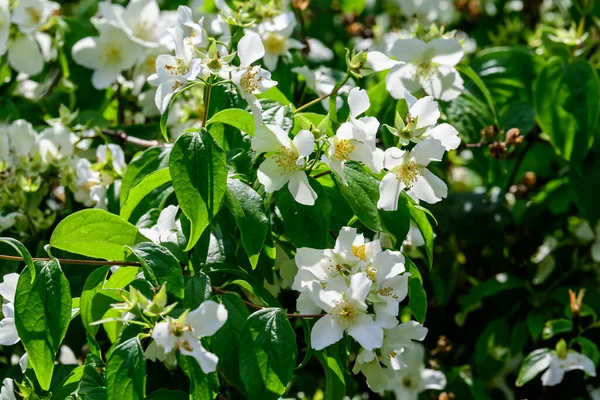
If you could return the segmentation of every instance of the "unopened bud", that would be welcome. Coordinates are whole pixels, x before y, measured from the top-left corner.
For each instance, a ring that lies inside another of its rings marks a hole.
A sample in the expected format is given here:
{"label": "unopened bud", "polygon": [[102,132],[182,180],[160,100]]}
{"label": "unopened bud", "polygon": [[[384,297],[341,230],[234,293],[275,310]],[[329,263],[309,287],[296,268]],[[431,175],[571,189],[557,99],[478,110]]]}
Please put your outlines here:
{"label": "unopened bud", "polygon": [[502,142],[494,141],[494,142],[490,144],[488,149],[489,151],[490,156],[495,159],[501,159],[505,157],[507,149],[505,144]]}
{"label": "unopened bud", "polygon": [[296,9],[300,11],[303,11],[307,9],[310,4],[310,0],[292,0],[292,6]]}
{"label": "unopened bud", "polygon": [[520,130],[517,128],[512,128],[506,133],[506,137],[505,142],[508,145],[515,145],[520,143],[523,141],[523,137],[520,134]]}

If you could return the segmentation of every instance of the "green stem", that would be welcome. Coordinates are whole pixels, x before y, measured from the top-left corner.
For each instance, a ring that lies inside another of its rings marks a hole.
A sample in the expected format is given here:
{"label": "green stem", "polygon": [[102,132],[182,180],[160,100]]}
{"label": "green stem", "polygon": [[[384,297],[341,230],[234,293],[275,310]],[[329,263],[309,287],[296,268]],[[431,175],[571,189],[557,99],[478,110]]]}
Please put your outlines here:
{"label": "green stem", "polygon": [[344,85],[349,79],[350,77],[350,72],[348,71],[346,75],[346,76],[342,82],[335,86],[335,87],[330,94],[324,95],[305,104],[301,106],[294,111],[294,113],[298,113],[303,110],[311,106],[336,94]]}
{"label": "green stem", "polygon": [[211,74],[208,81],[206,86],[204,102],[205,104],[204,113],[202,123],[202,127],[205,127],[208,115],[209,108],[210,104],[211,89],[213,81],[213,78]]}

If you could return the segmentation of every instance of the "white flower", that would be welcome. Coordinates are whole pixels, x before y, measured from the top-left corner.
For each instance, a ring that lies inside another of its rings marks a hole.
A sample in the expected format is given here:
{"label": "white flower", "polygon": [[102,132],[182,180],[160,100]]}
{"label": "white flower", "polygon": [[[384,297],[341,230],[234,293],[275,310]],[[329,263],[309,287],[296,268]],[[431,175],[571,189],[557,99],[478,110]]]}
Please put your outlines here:
{"label": "white flower", "polygon": [[381,251],[381,247],[379,241],[366,242],[362,234],[357,234],[356,228],[347,227],[343,227],[337,237],[334,249],[325,249],[301,248],[297,249],[295,260],[298,270],[291,289],[297,290],[302,292],[311,287],[311,282],[316,281],[326,288],[332,280],[338,277],[350,274],[354,270],[357,265],[367,266]]}
{"label": "white flower", "polygon": [[10,41],[8,45],[8,59],[9,63],[12,68],[29,76],[36,75],[42,71],[44,66],[44,56],[40,47],[40,43],[35,39],[47,37],[44,34],[38,33],[35,35],[20,35],[15,39]]}
{"label": "white flower", "polygon": [[157,324],[152,331],[152,337],[157,344],[163,349],[165,354],[169,354],[174,350],[178,350],[181,354],[195,358],[199,364],[204,373],[215,372],[218,361],[218,357],[214,354],[207,351],[200,342],[200,338],[211,336],[225,324],[228,314],[226,308],[222,305],[210,300],[206,300],[198,308],[192,311],[184,313],[179,319],[175,320],[170,318]]}
{"label": "white flower", "polygon": [[121,29],[132,41],[146,47],[154,47],[158,46],[165,35],[165,31],[160,16],[160,9],[156,1],[152,0],[130,0],[126,7],[106,1],[100,2],[98,6],[100,14],[110,23]]}
{"label": "white flower", "polygon": [[0,322],[0,344],[4,346],[10,346],[19,342],[20,340],[15,324],[14,317],[14,301],[19,275],[15,273],[4,275],[3,281],[0,285],[0,295],[7,302],[2,304],[2,313],[5,317]]}
{"label": "white flower", "polygon": [[5,54],[10,32],[10,22],[11,18],[9,4],[9,0],[0,0],[0,56]]}
{"label": "white flower", "polygon": [[203,27],[202,20],[194,22],[192,10],[186,6],[179,6],[177,12],[177,22],[183,33],[183,43],[191,54],[195,53],[196,50],[202,50],[208,47],[209,39]]}
{"label": "white flower", "polygon": [[358,273],[351,276],[349,285],[344,291],[326,290],[317,282],[312,282],[311,294],[315,303],[327,313],[316,322],[311,333],[311,346],[318,351],[342,339],[345,330],[364,348],[370,350],[381,347],[383,340],[383,330],[374,320],[367,310],[366,298],[369,293],[372,283],[366,273]]}
{"label": "white flower", "polygon": [[579,224],[575,231],[575,235],[586,243],[592,243],[591,250],[591,255],[593,260],[600,263],[600,221],[596,225],[595,230],[592,229],[588,221],[584,221]]}
{"label": "white flower", "polygon": [[182,89],[188,81],[194,81],[201,71],[200,61],[194,58],[194,53],[185,43],[184,32],[178,25],[168,30],[174,40],[175,46],[175,56],[167,54],[159,55],[156,60],[156,73],[152,75],[148,78],[148,82],[152,85],[158,87],[156,92],[155,99],[156,105],[162,115],[168,106],[170,101],[174,94]]}
{"label": "white flower", "polygon": [[247,101],[254,116],[256,126],[259,127],[262,123],[262,107],[255,95],[263,92],[275,86],[278,82],[271,80],[271,73],[258,66],[251,66],[252,63],[262,58],[265,54],[265,48],[260,37],[257,33],[250,31],[246,31],[245,35],[240,40],[238,44],[238,54],[240,61],[240,69],[233,74],[232,81],[239,87],[242,97]]}
{"label": "white flower", "polygon": [[97,206],[96,207],[104,208],[105,193],[106,189],[102,185],[100,172],[93,169],[90,161],[82,158],[75,161],[74,166],[76,176],[71,188],[73,192],[75,201],[83,204],[87,207]]}
{"label": "white flower", "polygon": [[428,25],[435,22],[439,24],[447,24],[454,21],[458,15],[454,2],[451,0],[398,0],[400,12],[408,19],[412,19],[416,17],[421,23]]}
{"label": "white flower", "polygon": [[38,135],[29,122],[22,120],[17,120],[12,123],[8,130],[8,134],[9,138],[11,151],[18,159],[23,158],[34,158],[38,153],[38,148],[37,143],[38,139]]}
{"label": "white flower", "polygon": [[350,121],[342,124],[334,137],[328,140],[329,146],[327,154],[322,156],[322,160],[335,172],[341,177],[342,181],[346,184],[343,169],[346,161],[358,161],[362,162],[374,172],[379,173],[383,167],[384,154],[382,150],[377,148],[375,144],[377,130],[379,126],[377,119],[373,117],[364,117],[355,119],[369,108],[370,104],[366,91],[358,88],[353,88],[350,92],[348,99],[348,103],[350,107]]}
{"label": "white flower", "polygon": [[18,218],[25,216],[21,213],[19,212],[12,212],[5,215],[0,215],[0,232],[9,229],[16,224]]}
{"label": "white flower", "polygon": [[181,230],[180,222],[175,218],[179,208],[178,206],[170,205],[162,210],[157,221],[157,224],[150,228],[139,228],[140,233],[149,239],[158,244],[169,241],[169,237],[174,234],[175,234]]}
{"label": "white flower", "polygon": [[16,400],[15,393],[14,383],[12,379],[10,378],[5,378],[3,381],[3,385],[0,390],[0,400]]}
{"label": "white flower", "polygon": [[266,159],[260,164],[257,174],[259,182],[263,184],[267,193],[272,193],[280,189],[286,184],[295,200],[303,205],[314,205],[317,195],[310,185],[304,169],[307,157],[314,151],[314,136],[309,130],[301,130],[294,139],[290,140],[286,133],[279,127],[271,125],[266,125],[259,127],[252,139],[251,145],[253,150],[258,153],[267,153]]}
{"label": "white flower", "polygon": [[558,244],[558,240],[551,236],[546,236],[542,244],[531,258],[532,263],[537,264],[537,271],[533,281],[534,284],[542,284],[552,272],[557,264],[552,253]]}
{"label": "white flower", "polygon": [[374,281],[374,292],[369,299],[373,304],[376,315],[376,322],[381,326],[388,329],[395,327],[398,323],[397,317],[399,312],[399,303],[405,299],[408,293],[408,278],[410,274],[405,272],[404,257],[400,252],[396,251],[386,250],[376,255],[371,265],[367,266],[364,270],[372,281]]}
{"label": "white flower", "polygon": [[424,368],[423,362],[424,354],[424,349],[422,345],[416,343],[411,347],[405,348],[401,357],[406,367],[398,370],[388,369],[389,378],[388,389],[394,392],[398,400],[418,400],[420,393],[428,389],[442,390],[446,385],[446,378],[443,372]]}
{"label": "white flower", "polygon": [[402,190],[407,189],[410,195],[431,204],[438,202],[447,196],[447,185],[426,168],[431,161],[441,161],[445,150],[440,141],[436,139],[430,138],[417,144],[410,152],[401,150],[397,148],[388,148],[385,152],[385,167],[388,171],[380,183],[380,197],[378,203],[378,208],[390,211],[397,210],[399,196]]}
{"label": "white flower", "polygon": [[72,51],[73,55],[73,59],[76,63],[93,70],[92,81],[93,86],[97,89],[105,89],[115,82],[120,75],[122,71],[132,68],[135,63],[139,58],[141,53],[141,47],[130,39],[120,28],[107,22],[95,21],[95,25],[99,32],[99,37],[87,37],[74,44]]}
{"label": "white flower", "polygon": [[[100,145],[97,147],[96,154],[97,161],[101,163],[110,163],[110,164],[115,172],[120,175],[123,175],[127,166],[125,161],[125,157],[124,153],[122,149],[119,145],[113,144],[106,145]],[[111,184],[112,182],[106,182]]]}
{"label": "white flower", "polygon": [[440,112],[438,108],[438,104],[432,96],[426,96],[418,100],[407,91],[405,97],[409,111],[405,122],[396,111],[395,128],[385,125],[391,133],[399,137],[399,142],[403,145],[407,145],[411,142],[417,143],[427,138],[433,138],[438,139],[447,150],[453,150],[459,147],[461,141],[455,128],[446,123],[436,125],[437,121],[440,117]]}
{"label": "white flower", "polygon": [[62,161],[72,156],[74,151],[74,135],[66,127],[61,124],[58,124],[44,129],[40,134],[38,141],[39,149],[42,160],[46,163],[52,163]]}
{"label": "white flower", "polygon": [[53,13],[60,8],[59,4],[57,3],[45,0],[19,0],[12,14],[12,22],[18,26],[20,31],[25,34],[32,34],[40,30],[40,29],[48,20]]}
{"label": "white flower", "polygon": [[265,20],[258,25],[258,32],[262,40],[265,50],[263,62],[267,69],[272,71],[276,69],[280,57],[291,58],[290,49],[301,49],[305,47],[300,41],[291,38],[296,24],[294,13],[290,11],[282,13],[273,18]]}
{"label": "white flower", "polygon": [[589,375],[595,377],[596,375],[596,369],[593,361],[585,355],[569,350],[563,357],[558,352],[554,351],[547,355],[549,364],[548,368],[541,377],[542,383],[545,386],[554,386],[562,382],[565,373],[574,370],[583,370]]}
{"label": "white flower", "polygon": [[398,39],[391,48],[391,54],[403,63],[394,66],[389,72],[386,79],[386,87],[389,93],[396,99],[402,98],[406,90],[413,92],[423,89],[429,95],[445,101],[452,100],[459,96],[463,90],[463,81],[455,67],[464,55],[460,42],[453,39],[438,39],[428,42],[412,38],[414,39]]}
{"label": "white flower", "polygon": [[307,59],[314,63],[323,63],[332,60],[334,56],[333,50],[328,47],[321,42],[317,39],[313,38],[309,38],[306,40],[308,45],[308,50]]}

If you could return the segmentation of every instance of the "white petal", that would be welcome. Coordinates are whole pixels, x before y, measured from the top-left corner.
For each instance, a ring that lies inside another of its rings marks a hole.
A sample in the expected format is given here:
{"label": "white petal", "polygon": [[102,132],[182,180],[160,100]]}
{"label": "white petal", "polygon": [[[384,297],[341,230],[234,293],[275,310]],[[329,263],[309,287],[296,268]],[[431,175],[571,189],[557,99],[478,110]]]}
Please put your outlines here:
{"label": "white petal", "polygon": [[359,259],[353,254],[352,249],[354,243],[357,238],[357,229],[350,227],[343,227],[340,231],[335,243],[334,252],[342,258],[346,260],[358,261]]}
{"label": "white petal", "polygon": [[386,149],[384,155],[384,167],[390,170],[400,165],[404,162],[404,157],[405,159],[406,152],[396,147],[391,147]]}
{"label": "white petal", "polygon": [[21,357],[18,362],[20,368],[23,374],[27,370],[28,362],[28,356],[26,351]]}
{"label": "white petal", "polygon": [[313,206],[317,198],[317,194],[312,188],[304,171],[296,171],[290,178],[288,185],[288,189],[296,201],[301,204],[309,206]]}
{"label": "white petal", "polygon": [[250,65],[261,58],[265,55],[265,49],[261,39],[259,35],[255,32],[246,29],[244,36],[240,40],[238,44],[238,55],[240,59],[240,67],[246,67]]}
{"label": "white petal", "polygon": [[73,46],[72,51],[72,56],[74,61],[78,64],[90,69],[95,69],[100,65],[99,58],[99,51],[97,47],[97,38],[93,37],[87,37],[80,40]]}
{"label": "white petal", "polygon": [[369,109],[370,103],[366,90],[358,88],[353,88],[350,92],[348,98],[348,103],[350,110],[350,114],[351,118],[356,118],[363,113]]}
{"label": "white petal", "polygon": [[398,39],[393,45],[390,52],[397,59],[404,62],[409,63],[418,63],[421,61],[426,61],[425,54],[427,50],[427,44],[422,40],[412,38],[414,39]]}
{"label": "white petal", "polygon": [[291,173],[285,173],[283,169],[278,165],[278,161],[273,157],[269,157],[261,163],[257,172],[258,181],[263,184],[267,193],[272,193],[282,188],[290,179],[292,175]]}
{"label": "white petal", "polygon": [[15,344],[19,342],[20,340],[15,324],[14,318],[5,318],[0,321],[0,345],[6,346],[10,346]]}
{"label": "white petal", "polygon": [[434,63],[449,66],[454,66],[460,62],[464,54],[462,47],[458,41],[454,39],[445,39],[436,39],[427,43],[428,49],[432,49],[435,55],[430,59]]}
{"label": "white petal", "polygon": [[352,323],[348,328],[348,334],[354,338],[361,346],[367,350],[372,350],[381,347],[383,343],[383,330],[372,318],[372,317],[366,314],[360,314],[355,322]]}
{"label": "white petal", "polygon": [[267,52],[265,52],[263,59],[263,63],[266,68],[271,71],[275,70],[277,66],[279,58],[279,54],[274,54]]}
{"label": "white petal", "polygon": [[421,372],[421,382],[424,389],[444,390],[446,384],[446,378],[443,372],[435,370],[427,369],[423,369]]}
{"label": "white petal", "polygon": [[221,328],[225,323],[229,314],[223,305],[210,300],[206,300],[196,309],[192,311],[187,315],[186,322],[192,326],[196,337],[204,337],[211,336]]}
{"label": "white petal", "polygon": [[395,66],[398,62],[391,59],[384,54],[380,52],[376,51],[368,51],[367,56],[366,66],[372,69],[377,72],[389,69]]}
{"label": "white petal", "polygon": [[178,229],[176,222],[176,215],[179,209],[179,206],[170,205],[161,211],[157,222],[157,226],[159,234],[165,234],[169,233],[169,231]]}
{"label": "white petal", "polygon": [[199,341],[193,337],[191,333],[187,332],[179,339],[179,349],[182,354],[195,358],[199,364],[203,372],[207,374],[216,371],[218,361],[218,357],[214,354],[209,352],[205,349],[203,347]]}
{"label": "white petal", "polygon": [[421,176],[417,178],[416,182],[412,185],[411,190],[418,198],[430,204],[437,203],[447,196],[447,185],[439,178],[432,173],[428,169],[424,169]]}
{"label": "white petal", "polygon": [[281,151],[281,146],[289,148],[291,142],[286,133],[276,126],[268,125],[258,127],[252,139],[251,144],[252,150],[258,153],[275,152]]}
{"label": "white petal", "polygon": [[350,284],[348,292],[348,297],[353,300],[366,310],[365,299],[369,293],[372,283],[367,274],[363,272],[352,275],[350,278]]}
{"label": "white petal", "polygon": [[409,91],[405,91],[404,97],[407,104],[407,106],[409,110],[415,105],[418,100],[415,96],[412,95]]}
{"label": "white petal", "polygon": [[302,157],[308,157],[314,150],[314,135],[308,130],[300,130],[296,136],[293,140],[293,143]]}
{"label": "white petal", "polygon": [[12,273],[4,275],[2,283],[0,283],[0,295],[6,300],[11,303],[15,302],[14,301],[14,297],[16,292],[17,283],[19,278],[19,274],[15,273]]}
{"label": "white petal", "polygon": [[379,187],[380,197],[377,204],[377,208],[389,211],[393,211],[397,210],[398,206],[399,197],[401,192],[405,187],[403,183],[397,179],[396,175],[392,173],[387,173],[382,179]]}
{"label": "white petal", "polygon": [[396,99],[401,99],[407,90],[411,92],[416,92],[422,88],[421,84],[417,76],[417,67],[412,64],[398,64],[390,70],[386,78],[386,88],[390,95]]}
{"label": "white petal", "polygon": [[586,242],[590,242],[595,239],[595,235],[588,221],[584,221],[578,225],[575,231],[575,236],[580,239]]}
{"label": "white petal", "polygon": [[315,305],[312,299],[311,295],[309,291],[304,291],[306,292],[301,292],[297,299],[297,309],[299,313],[304,314],[316,314],[320,313],[321,309]]}
{"label": "white petal", "polygon": [[568,353],[566,361],[567,365],[565,369],[566,371],[577,370],[581,370],[585,371],[588,375],[592,376],[596,376],[596,369],[593,361],[585,355],[571,351]]}
{"label": "white petal", "polygon": [[13,69],[31,76],[39,73],[43,70],[44,64],[43,56],[40,50],[38,43],[28,36],[21,36],[9,44],[8,49],[8,61]]}
{"label": "white petal", "polygon": [[311,283],[310,290],[314,303],[319,307],[327,312],[331,311],[343,298],[342,294],[334,290],[324,290],[320,283],[313,281]]}
{"label": "white petal", "polygon": [[432,138],[427,139],[418,143],[413,149],[410,153],[414,160],[417,164],[422,166],[426,166],[432,161],[441,161],[444,153],[445,152],[445,148],[439,140]]}
{"label": "white petal", "polygon": [[9,378],[5,378],[3,381],[3,385],[1,389],[0,390],[0,399],[3,400],[16,400],[14,386],[13,380]]}
{"label": "white petal", "polygon": [[[297,249],[295,259],[296,264],[300,271],[305,270],[309,270],[318,280],[325,281],[329,276],[328,270],[330,254],[330,250],[323,250],[304,247]],[[292,288],[296,290],[300,290],[299,286],[304,286],[300,285]]]}
{"label": "white petal", "polygon": [[434,125],[440,117],[440,112],[437,103],[432,96],[427,96],[418,100],[413,104],[409,110],[411,117],[418,118],[416,129],[422,129]]}
{"label": "white petal", "polygon": [[561,366],[557,356],[554,353],[551,357],[550,365],[548,369],[544,373],[541,377],[542,385],[547,386],[554,386],[562,382],[565,373],[565,369]]}
{"label": "white petal", "polygon": [[157,324],[152,331],[152,337],[156,342],[160,346],[163,348],[165,353],[170,353],[175,346],[177,338],[171,333],[170,327],[170,323],[167,321],[162,321]]}
{"label": "white petal", "polygon": [[439,140],[447,151],[457,149],[460,144],[461,140],[458,135],[458,131],[452,126],[446,123],[444,123],[434,127],[427,133],[429,137]]}
{"label": "white petal", "polygon": [[117,79],[120,74],[120,71],[116,69],[111,68],[109,69],[99,69],[95,70],[92,76],[92,83],[95,88],[100,90],[105,89],[115,83]]}
{"label": "white petal", "polygon": [[331,315],[326,315],[317,321],[313,327],[311,334],[311,347],[316,350],[321,350],[328,346],[337,342],[342,339],[344,331],[343,327],[341,327]]}
{"label": "white petal", "polygon": [[443,66],[439,66],[437,70],[432,74],[421,79],[420,83],[427,94],[428,94],[444,101],[450,101],[458,97],[464,89],[464,82],[459,73],[453,67]]}

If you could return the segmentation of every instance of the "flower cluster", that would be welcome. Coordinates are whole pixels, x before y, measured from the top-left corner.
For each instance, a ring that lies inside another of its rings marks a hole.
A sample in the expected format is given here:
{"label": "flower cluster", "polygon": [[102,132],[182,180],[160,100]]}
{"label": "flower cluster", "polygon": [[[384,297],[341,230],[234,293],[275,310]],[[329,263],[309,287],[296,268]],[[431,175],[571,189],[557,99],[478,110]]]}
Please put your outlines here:
{"label": "flower cluster", "polygon": [[314,314],[324,311],[325,315],[316,322],[311,333],[311,347],[320,350],[339,341],[346,331],[361,347],[354,369],[355,373],[361,372],[365,375],[372,390],[379,392],[391,389],[387,383],[391,380],[386,374],[393,374],[415,363],[405,355],[413,350],[413,340],[419,341],[425,338],[428,330],[415,321],[399,323],[398,318],[400,304],[407,296],[410,273],[406,271],[404,257],[399,251],[383,250],[379,241],[366,241],[363,234],[358,234],[356,228],[344,227],[337,238],[335,248],[322,250],[309,248],[297,248],[295,260],[299,270],[291,288],[300,292],[296,306],[301,313]]}

